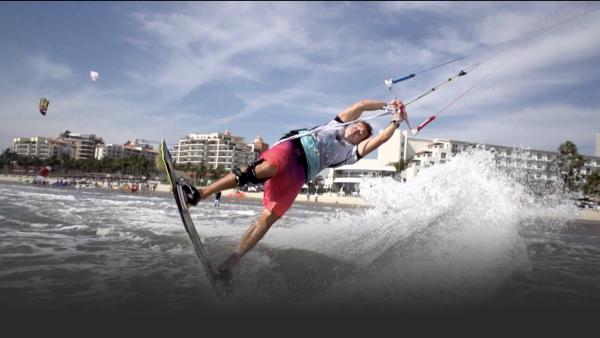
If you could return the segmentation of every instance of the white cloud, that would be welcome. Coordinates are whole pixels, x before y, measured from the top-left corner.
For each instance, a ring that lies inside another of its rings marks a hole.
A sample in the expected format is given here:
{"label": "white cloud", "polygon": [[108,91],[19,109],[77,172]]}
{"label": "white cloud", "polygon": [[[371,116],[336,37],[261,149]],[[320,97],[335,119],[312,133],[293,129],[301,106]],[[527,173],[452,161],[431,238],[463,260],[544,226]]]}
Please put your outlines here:
{"label": "white cloud", "polygon": [[[191,132],[224,130],[235,123],[242,136],[254,137],[257,131],[245,136],[245,123],[268,120],[269,130],[259,131],[271,143],[287,126],[302,127],[324,122],[349,105],[362,98],[390,99],[382,80],[416,72],[462,55],[469,57],[397,85],[395,90],[405,102],[486,55],[482,49],[535,31],[581,10],[581,3],[457,3],[453,2],[335,3],[178,3],[165,11],[139,6],[127,18],[133,29],[114,38],[129,47],[127,51],[114,50],[115,58],[121,62],[112,71],[126,75],[125,82],[100,81],[94,88],[72,79],[76,63],[59,52],[29,58],[29,69],[35,70],[36,77],[22,76],[17,69],[2,69],[13,78],[24,79],[21,88],[0,94],[2,121],[36,109],[39,93],[48,93],[52,105],[44,125],[33,122],[0,128],[0,137],[8,139],[16,132],[51,130],[51,135],[70,125],[84,133],[93,131],[113,143],[136,137],[176,139]],[[501,112],[520,112],[521,116],[533,116],[562,109],[578,117],[562,121],[562,129],[573,130],[584,127],[578,121],[590,117],[590,107],[599,102],[597,84],[600,79],[597,62],[600,46],[598,16],[596,12],[569,22],[518,45],[514,54],[504,53],[482,65],[470,74],[437,91],[408,108],[414,125],[437,112],[474,84],[475,88],[436,121],[431,131],[449,131],[444,127],[464,123],[451,138],[481,137],[502,130],[513,140],[521,139],[519,125],[507,128],[517,117],[511,113],[504,119],[490,118]],[[555,136],[542,130],[554,126],[536,123],[523,131],[541,144],[554,144]],[[211,95],[221,90],[240,106],[223,110],[211,103]],[[583,87],[576,100],[561,94]],[[41,91],[44,79],[60,84]],[[376,128],[386,124],[383,118],[372,121]],[[593,136],[580,138],[581,142],[593,144]],[[12,87],[0,79],[3,89]],[[588,132],[587,124],[581,133]]]}
{"label": "white cloud", "polygon": [[492,144],[525,147],[542,150],[555,151],[561,143],[570,140],[583,149],[587,150],[587,155],[592,155],[590,143],[594,141],[595,134],[600,124],[600,118],[598,114],[590,110],[566,105],[537,105],[514,111],[502,110],[482,118],[461,120],[460,127],[450,121],[446,121],[448,125],[454,125],[453,129],[440,124],[436,126],[440,136],[458,140],[477,142]]}
{"label": "white cloud", "polygon": [[48,79],[55,80],[59,80],[67,78],[72,75],[72,71],[67,65],[49,60],[47,56],[41,55],[36,55],[28,58],[28,63],[32,70],[33,74],[33,78],[37,82],[41,82]]}

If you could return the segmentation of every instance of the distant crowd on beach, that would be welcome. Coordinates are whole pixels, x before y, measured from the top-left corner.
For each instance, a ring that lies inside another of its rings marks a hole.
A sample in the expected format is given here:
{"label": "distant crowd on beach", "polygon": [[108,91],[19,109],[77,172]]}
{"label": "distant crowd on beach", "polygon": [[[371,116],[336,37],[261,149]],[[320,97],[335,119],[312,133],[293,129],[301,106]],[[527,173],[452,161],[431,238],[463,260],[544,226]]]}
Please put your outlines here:
{"label": "distant crowd on beach", "polygon": [[[81,189],[101,189],[105,191],[125,192],[138,194],[143,193],[171,193],[171,185],[155,180],[143,180],[139,178],[113,177],[109,178],[105,177],[73,176],[62,175],[58,176],[49,176],[37,181],[35,175],[14,174],[0,173],[0,181],[11,182],[17,182],[27,184],[37,184],[58,187]],[[330,192],[318,194],[305,192],[297,197],[297,202],[304,203],[308,202],[312,203],[337,205],[362,206],[366,205],[366,201],[358,196],[354,196],[342,195]],[[227,200],[262,199],[263,195],[262,191],[244,191],[241,189],[231,189],[222,194]],[[212,200],[217,208],[222,202],[221,196],[214,196]]]}
{"label": "distant crowd on beach", "polygon": [[121,179],[99,178],[95,178],[76,176],[46,177],[23,175],[2,175],[2,180],[6,181],[19,182],[27,184],[44,185],[62,187],[93,189],[97,188],[127,192],[141,192],[141,193],[157,191],[160,181],[143,181],[132,179]]}

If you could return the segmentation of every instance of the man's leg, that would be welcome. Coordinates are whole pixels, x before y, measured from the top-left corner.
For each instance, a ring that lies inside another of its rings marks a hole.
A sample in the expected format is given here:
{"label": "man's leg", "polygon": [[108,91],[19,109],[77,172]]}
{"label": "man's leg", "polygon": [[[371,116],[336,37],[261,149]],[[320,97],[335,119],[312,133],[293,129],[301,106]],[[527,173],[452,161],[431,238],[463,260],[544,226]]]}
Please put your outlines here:
{"label": "man's leg", "polygon": [[258,241],[263,238],[263,237],[270,228],[280,217],[268,209],[264,209],[256,223],[250,226],[243,235],[235,250],[219,267],[219,271],[229,273],[233,268],[246,253],[255,246]]}
{"label": "man's leg", "polygon": [[[238,186],[237,182],[236,177],[233,173],[230,173],[213,183],[205,187],[200,190],[201,198],[204,199],[209,196],[215,193],[225,190],[234,188]],[[275,175],[278,169],[272,164],[267,161],[263,161],[255,167],[256,177],[260,179],[267,179]],[[242,171],[244,171],[248,168],[243,166]]]}

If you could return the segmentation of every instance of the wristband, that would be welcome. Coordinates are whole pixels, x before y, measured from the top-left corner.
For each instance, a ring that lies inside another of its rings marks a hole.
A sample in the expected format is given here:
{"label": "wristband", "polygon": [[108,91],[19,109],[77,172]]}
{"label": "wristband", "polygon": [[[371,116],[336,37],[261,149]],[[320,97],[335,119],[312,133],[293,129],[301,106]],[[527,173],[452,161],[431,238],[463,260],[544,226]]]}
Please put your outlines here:
{"label": "wristband", "polygon": [[398,128],[400,125],[400,124],[397,120],[393,120],[389,123],[392,124],[396,124],[396,127],[394,128]]}

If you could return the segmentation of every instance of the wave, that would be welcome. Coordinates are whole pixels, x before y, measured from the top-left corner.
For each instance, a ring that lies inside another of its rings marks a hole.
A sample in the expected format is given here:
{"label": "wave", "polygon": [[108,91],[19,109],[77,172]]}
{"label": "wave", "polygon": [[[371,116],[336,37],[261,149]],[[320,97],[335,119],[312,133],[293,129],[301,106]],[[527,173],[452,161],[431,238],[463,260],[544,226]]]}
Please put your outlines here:
{"label": "wave", "polygon": [[519,231],[535,219],[553,219],[553,226],[562,226],[577,216],[576,208],[554,189],[547,194],[536,195],[531,188],[521,183],[518,176],[501,169],[495,164],[493,152],[478,150],[460,154],[447,163],[422,170],[414,180],[404,183],[388,178],[365,180],[361,185],[361,193],[374,208],[359,211],[343,211],[323,217],[296,220],[296,224],[286,228],[273,227],[264,242],[279,248],[295,248],[321,254],[352,265],[357,269],[352,278],[335,282],[329,293],[325,293],[318,298],[343,300],[350,294],[360,294],[374,302],[409,302],[416,299],[420,302],[444,303],[459,300],[488,298],[514,273],[529,266],[525,243]]}

